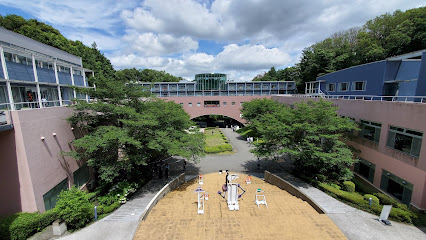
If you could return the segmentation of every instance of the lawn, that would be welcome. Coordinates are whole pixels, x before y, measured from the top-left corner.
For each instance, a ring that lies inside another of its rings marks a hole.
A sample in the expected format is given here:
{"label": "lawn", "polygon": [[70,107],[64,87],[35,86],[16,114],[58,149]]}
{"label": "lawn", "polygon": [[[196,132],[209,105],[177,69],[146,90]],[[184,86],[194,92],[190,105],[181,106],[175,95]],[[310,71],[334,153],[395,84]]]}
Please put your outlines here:
{"label": "lawn", "polygon": [[233,152],[232,146],[219,128],[206,128],[204,133],[206,137],[206,142],[205,153],[208,154],[232,154]]}

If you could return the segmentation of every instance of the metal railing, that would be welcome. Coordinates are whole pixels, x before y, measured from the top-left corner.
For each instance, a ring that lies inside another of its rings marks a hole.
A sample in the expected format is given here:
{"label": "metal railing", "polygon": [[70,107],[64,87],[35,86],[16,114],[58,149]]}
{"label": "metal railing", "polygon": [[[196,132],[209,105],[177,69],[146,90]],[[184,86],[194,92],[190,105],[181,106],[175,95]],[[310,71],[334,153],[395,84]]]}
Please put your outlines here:
{"label": "metal railing", "polygon": [[305,98],[315,98],[336,99],[356,100],[373,101],[399,102],[418,103],[426,103],[426,96],[387,96],[365,95],[321,95],[299,94],[293,94],[285,95],[279,94],[279,96],[289,96]]}
{"label": "metal railing", "polygon": [[[15,101],[14,106],[16,110],[22,110],[40,108],[40,106],[39,102],[16,102]],[[60,106],[60,101],[58,100],[52,100],[48,101],[43,101],[41,105],[45,108],[52,107],[56,107]],[[0,106],[0,111],[5,110],[11,110],[11,104],[9,103],[1,103]],[[71,100],[62,100],[62,106],[65,106],[72,105],[76,104],[75,99]],[[82,99],[76,99],[86,101],[85,97]],[[90,103],[91,99],[89,99]]]}

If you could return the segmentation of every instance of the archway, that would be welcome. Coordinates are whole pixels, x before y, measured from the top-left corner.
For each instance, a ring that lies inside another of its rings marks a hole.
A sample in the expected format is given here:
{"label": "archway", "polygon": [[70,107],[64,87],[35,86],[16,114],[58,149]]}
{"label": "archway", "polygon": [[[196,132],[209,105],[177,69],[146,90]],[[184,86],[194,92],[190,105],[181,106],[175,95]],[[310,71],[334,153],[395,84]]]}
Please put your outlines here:
{"label": "archway", "polygon": [[223,128],[237,125],[242,128],[245,124],[231,117],[224,115],[210,114],[206,114],[204,115],[200,115],[192,118],[191,120],[192,120],[197,123],[198,126],[203,127],[223,127]]}

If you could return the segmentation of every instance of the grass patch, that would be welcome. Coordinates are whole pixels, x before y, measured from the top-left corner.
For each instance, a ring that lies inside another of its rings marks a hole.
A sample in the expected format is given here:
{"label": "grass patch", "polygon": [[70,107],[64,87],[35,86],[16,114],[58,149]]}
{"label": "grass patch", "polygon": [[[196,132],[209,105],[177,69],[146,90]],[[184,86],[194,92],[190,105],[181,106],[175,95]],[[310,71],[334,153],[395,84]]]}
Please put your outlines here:
{"label": "grass patch", "polygon": [[229,154],[233,153],[232,147],[233,146],[229,144],[229,140],[227,139],[219,128],[206,128],[204,133],[206,137],[206,142],[205,153],[208,154]]}

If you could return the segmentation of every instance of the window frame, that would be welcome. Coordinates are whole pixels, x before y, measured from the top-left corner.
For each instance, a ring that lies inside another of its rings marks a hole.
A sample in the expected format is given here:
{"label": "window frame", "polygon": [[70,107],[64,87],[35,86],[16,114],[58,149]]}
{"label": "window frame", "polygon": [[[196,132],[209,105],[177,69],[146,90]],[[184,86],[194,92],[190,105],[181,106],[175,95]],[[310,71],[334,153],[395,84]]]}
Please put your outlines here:
{"label": "window frame", "polygon": [[[338,91],[341,92],[345,92],[349,91],[350,86],[349,88],[349,82],[340,82],[342,83],[338,83]],[[342,90],[342,84],[346,84],[346,90]]]}
{"label": "window frame", "polygon": [[[328,92],[335,92],[336,90],[336,83],[328,83],[326,89]],[[334,86],[333,90],[330,90],[330,86]]]}
{"label": "window frame", "polygon": [[[354,91],[364,91],[366,90],[366,86],[367,82],[365,81],[355,81],[353,82],[352,83],[351,90]],[[362,90],[357,90],[356,88],[356,84],[361,82],[362,84],[363,82],[363,86]]]}
{"label": "window frame", "polygon": [[[360,119],[359,123],[360,125],[361,130],[360,133],[362,138],[376,143],[379,144],[380,140],[380,136],[382,124],[378,122],[371,121],[363,119]],[[365,137],[364,130],[365,130],[365,126],[374,128],[374,133],[373,140],[370,139]],[[376,132],[378,128],[379,132],[377,134]],[[378,137],[377,142],[376,139],[376,134]]]}
{"label": "window frame", "polygon": [[[423,139],[423,132],[420,131],[407,128],[395,126],[393,125],[389,125],[388,134],[388,136],[386,146],[392,149],[414,157],[419,158],[421,150],[421,147]],[[405,137],[411,137],[410,151],[409,152],[403,151],[405,150],[395,148],[395,142],[397,138],[397,134],[401,135]],[[417,152],[413,152],[413,147],[415,143],[414,138],[421,142],[417,142],[418,146],[419,146]],[[409,133],[411,132],[419,133],[417,134]],[[390,139],[392,135],[393,135],[393,139]]]}

